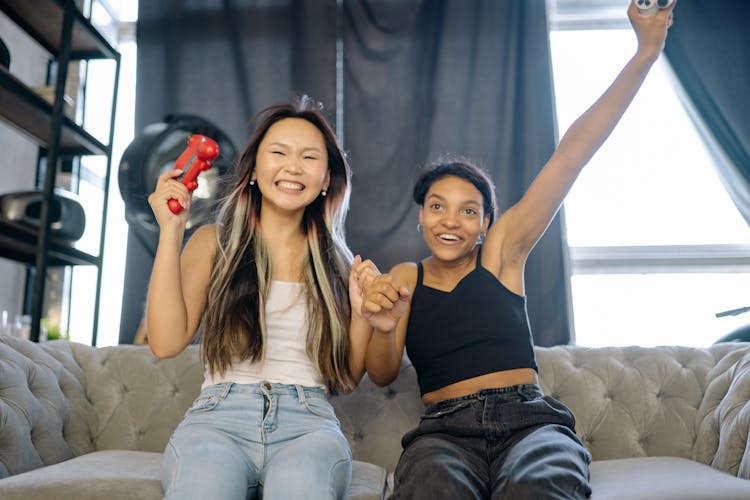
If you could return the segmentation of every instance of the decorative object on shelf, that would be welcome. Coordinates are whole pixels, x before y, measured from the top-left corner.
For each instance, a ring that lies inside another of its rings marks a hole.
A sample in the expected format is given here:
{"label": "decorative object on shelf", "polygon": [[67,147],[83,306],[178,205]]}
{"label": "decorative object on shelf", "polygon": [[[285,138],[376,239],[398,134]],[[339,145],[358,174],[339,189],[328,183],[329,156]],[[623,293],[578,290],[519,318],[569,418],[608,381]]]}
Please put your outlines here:
{"label": "decorative object on shelf", "polygon": [[0,66],[4,67],[7,69],[9,69],[11,57],[10,58],[10,53],[8,48],[0,37]]}
{"label": "decorative object on shelf", "polygon": [[16,315],[13,328],[13,335],[26,340],[30,340],[31,324],[31,315]]}
{"label": "decorative object on shelf", "polygon": [[[85,229],[85,212],[77,196],[61,189],[55,189],[50,204],[50,230],[52,236],[70,241],[75,241],[81,238]],[[44,199],[44,192],[39,189],[23,191],[11,192],[0,195],[0,220],[21,224],[36,229],[40,227],[41,210]]]}
{"label": "decorative object on shelf", "polygon": [[[56,89],[55,86],[49,85],[48,86],[36,87],[32,89],[49,103],[52,105],[54,102]],[[76,109],[74,100],[70,95],[66,94],[63,97],[64,105],[63,107],[65,115],[72,119],[75,118]]]}
{"label": "decorative object on shelf", "polygon": [[193,193],[189,218],[186,227],[189,231],[211,220],[221,191],[220,178],[230,170],[236,154],[235,147],[227,135],[216,126],[204,118],[190,115],[170,115],[162,122],[149,125],[133,140],[123,153],[119,168],[118,176],[120,191],[125,204],[125,214],[129,224],[135,224],[154,233],[158,232],[158,226],[146,198],[154,190],[158,178],[161,174],[173,168],[177,159],[184,150],[189,137],[195,134],[204,135],[213,139],[219,146],[220,154],[212,163],[213,167],[201,174],[201,183]]}

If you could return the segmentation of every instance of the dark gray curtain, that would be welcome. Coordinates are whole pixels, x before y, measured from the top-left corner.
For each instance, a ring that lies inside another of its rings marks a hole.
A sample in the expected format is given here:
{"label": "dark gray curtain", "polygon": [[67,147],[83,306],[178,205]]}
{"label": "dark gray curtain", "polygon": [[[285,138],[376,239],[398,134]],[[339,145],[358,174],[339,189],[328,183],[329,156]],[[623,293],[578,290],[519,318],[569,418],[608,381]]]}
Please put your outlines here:
{"label": "dark gray curtain", "polygon": [[[554,118],[545,5],[543,0],[468,1],[454,0],[413,0],[393,2],[370,0],[348,0],[344,2],[345,135],[354,168],[352,205],[346,233],[353,249],[374,260],[383,270],[403,260],[417,260],[427,255],[423,240],[416,230],[418,210],[411,197],[412,180],[420,167],[446,153],[471,157],[489,171],[496,184],[500,209],[505,209],[518,200],[554,149]],[[560,223],[556,219],[526,265],[529,313],[537,345],[566,344],[569,340],[565,274]]]}
{"label": "dark gray curtain", "polygon": [[[417,229],[417,208],[411,200],[411,183],[419,167],[443,154],[465,155],[484,166],[495,180],[501,210],[516,202],[554,149],[554,117],[545,0],[344,0],[337,19],[336,0],[224,1],[216,2],[139,2],[137,129],[175,111],[198,114],[220,124],[241,149],[246,139],[245,124],[250,114],[272,102],[287,99],[290,90],[308,92],[333,111],[336,101],[336,30],[343,41],[343,137],[353,168],[353,192],[346,234],[353,251],[374,260],[384,271],[399,261],[424,258],[426,250]],[[565,272],[560,224],[555,220],[527,264],[527,288],[530,317],[536,341],[540,346],[569,343]],[[142,288],[131,301],[130,315],[135,317],[121,332],[134,334],[145,297],[145,282],[152,261],[148,259],[137,274],[126,271]]]}
{"label": "dark gray curtain", "polygon": [[305,92],[325,103],[331,118],[335,118],[336,0],[158,0],[139,1],[137,29],[138,56],[137,79],[136,129],[161,120],[169,113],[189,113],[204,117],[220,126],[232,139],[238,149],[243,147],[248,137],[247,124],[252,115],[269,104],[287,100],[292,93]]}
{"label": "dark gray curtain", "polygon": [[747,24],[750,19],[750,3],[746,0],[690,0],[679,2],[675,10],[675,22],[670,31],[665,53],[699,115],[730,161],[725,165],[720,165],[721,174],[733,199],[750,225],[750,118],[750,31]]}
{"label": "dark gray curtain", "polygon": [[[136,134],[147,125],[160,122],[169,114],[192,114],[208,119],[229,135],[239,152],[249,137],[248,122],[253,115],[270,104],[287,100],[294,93],[307,93],[324,103],[330,119],[335,123],[336,10],[336,0],[268,0],[147,0],[139,2],[139,16],[137,24],[137,95],[135,125]],[[148,282],[153,261],[154,235],[132,225],[129,232],[120,334],[120,343],[132,343],[142,317]]]}

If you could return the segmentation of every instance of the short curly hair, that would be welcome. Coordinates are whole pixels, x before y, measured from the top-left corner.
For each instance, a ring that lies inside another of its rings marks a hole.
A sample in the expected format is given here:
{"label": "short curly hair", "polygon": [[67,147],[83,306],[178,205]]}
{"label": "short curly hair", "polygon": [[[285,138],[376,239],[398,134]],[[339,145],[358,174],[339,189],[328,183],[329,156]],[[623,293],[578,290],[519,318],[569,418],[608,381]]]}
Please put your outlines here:
{"label": "short curly hair", "polygon": [[455,176],[470,182],[482,194],[484,212],[490,216],[490,225],[495,221],[496,197],[494,184],[489,176],[484,170],[467,160],[463,159],[450,159],[436,162],[425,167],[418,176],[415,182],[413,190],[413,199],[418,205],[423,206],[427,192],[434,182],[448,176]]}

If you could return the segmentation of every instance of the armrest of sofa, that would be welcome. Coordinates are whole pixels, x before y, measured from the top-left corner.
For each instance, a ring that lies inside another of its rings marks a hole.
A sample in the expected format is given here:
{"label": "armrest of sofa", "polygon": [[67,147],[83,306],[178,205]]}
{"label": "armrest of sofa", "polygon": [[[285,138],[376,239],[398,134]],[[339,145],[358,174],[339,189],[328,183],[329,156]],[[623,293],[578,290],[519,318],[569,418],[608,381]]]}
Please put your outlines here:
{"label": "armrest of sofa", "polygon": [[14,337],[0,336],[0,478],[32,470],[45,465],[54,464],[93,451],[91,429],[97,425],[96,414],[85,395],[84,374],[74,359],[69,343],[63,341],[40,344]]}
{"label": "armrest of sofa", "polygon": [[750,479],[750,442],[748,438],[750,434],[750,346],[746,343],[728,343],[730,350],[718,360],[715,366],[708,374],[705,394],[697,416],[697,435],[692,458],[716,468],[745,479]]}

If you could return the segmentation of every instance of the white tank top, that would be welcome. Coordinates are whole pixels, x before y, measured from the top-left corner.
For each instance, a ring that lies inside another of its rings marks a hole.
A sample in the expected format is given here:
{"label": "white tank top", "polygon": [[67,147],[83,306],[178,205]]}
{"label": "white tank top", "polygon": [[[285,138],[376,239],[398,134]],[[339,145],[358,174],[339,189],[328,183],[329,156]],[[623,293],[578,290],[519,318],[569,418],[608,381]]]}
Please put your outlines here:
{"label": "white tank top", "polygon": [[285,384],[327,388],[324,380],[306,353],[306,342],[308,330],[307,308],[304,283],[272,281],[266,305],[265,318],[267,335],[264,358],[256,362],[235,360],[230,368],[222,375],[216,373],[212,376],[206,367],[204,374],[203,388],[219,383],[230,382],[241,384],[253,384],[266,381]]}

